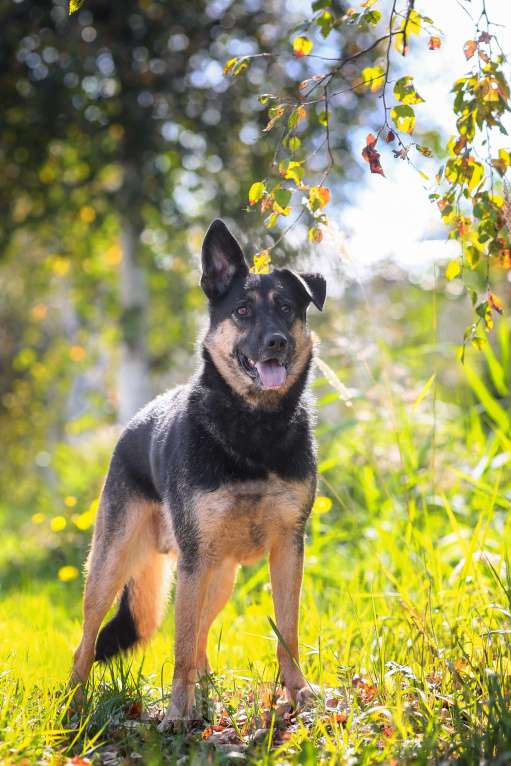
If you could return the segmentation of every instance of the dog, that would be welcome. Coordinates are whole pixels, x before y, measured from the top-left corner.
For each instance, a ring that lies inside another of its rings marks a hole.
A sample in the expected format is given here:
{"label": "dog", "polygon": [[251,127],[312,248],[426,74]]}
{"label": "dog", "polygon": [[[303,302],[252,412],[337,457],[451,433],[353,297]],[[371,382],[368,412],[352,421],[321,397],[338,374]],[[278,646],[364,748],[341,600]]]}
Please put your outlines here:
{"label": "dog", "polygon": [[[83,636],[74,656],[72,683],[85,684],[94,660],[102,661],[149,639],[161,623],[170,583],[170,562],[176,558],[175,627],[175,661],[170,704],[160,727],[164,731],[176,722],[196,719],[195,683],[208,675],[207,642],[209,628],[230,597],[238,566],[269,554],[271,583],[279,637],[277,653],[281,680],[289,702],[300,705],[312,693],[299,666],[298,625],[304,549],[304,530],[316,492],[316,466],[307,381],[313,357],[313,341],[305,318],[310,303],[323,310],[327,286],[323,276],[278,269],[268,274],[251,274],[237,241],[221,220],[213,221],[203,241],[201,286],[209,302],[209,327],[203,341],[201,366],[189,383],[158,396],[133,418],[121,435],[113,453],[102,493],[88,562],[83,609]],[[120,593],[116,615],[100,630],[103,619]]]}

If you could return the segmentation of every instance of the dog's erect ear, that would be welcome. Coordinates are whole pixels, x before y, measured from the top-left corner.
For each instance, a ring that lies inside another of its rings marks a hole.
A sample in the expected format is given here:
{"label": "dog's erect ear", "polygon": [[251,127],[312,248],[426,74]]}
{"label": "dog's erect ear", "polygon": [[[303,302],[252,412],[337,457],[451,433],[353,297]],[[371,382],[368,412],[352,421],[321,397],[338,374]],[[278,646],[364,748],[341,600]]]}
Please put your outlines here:
{"label": "dog's erect ear", "polygon": [[299,273],[285,268],[285,272],[292,276],[296,284],[300,289],[308,302],[311,302],[322,312],[326,296],[326,281],[322,275],[318,273]]}
{"label": "dog's erect ear", "polygon": [[201,286],[209,299],[221,297],[227,290],[235,277],[248,275],[248,267],[246,263],[240,246],[222,220],[216,219],[211,224],[206,234],[202,248],[202,271]]}

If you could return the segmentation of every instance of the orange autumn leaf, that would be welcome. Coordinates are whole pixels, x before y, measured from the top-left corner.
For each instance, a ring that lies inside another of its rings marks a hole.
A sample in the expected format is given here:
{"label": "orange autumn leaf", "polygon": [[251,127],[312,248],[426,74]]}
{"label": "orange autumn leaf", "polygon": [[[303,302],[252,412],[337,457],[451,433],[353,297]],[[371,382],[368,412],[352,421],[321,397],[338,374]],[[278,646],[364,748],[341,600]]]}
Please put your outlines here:
{"label": "orange autumn leaf", "polygon": [[500,314],[503,314],[504,306],[501,300],[492,292],[488,292],[488,303],[491,309],[496,311]]}
{"label": "orange autumn leaf", "polygon": [[318,187],[314,186],[310,188],[309,195],[309,200],[312,208],[315,210],[319,208],[321,209],[325,207],[330,200],[330,190],[326,187]]}
{"label": "orange autumn leaf", "polygon": [[437,36],[431,36],[429,40],[428,46],[429,50],[435,50],[440,48],[441,46],[441,38]]}
{"label": "orange autumn leaf", "polygon": [[477,48],[477,42],[474,40],[469,40],[464,43],[463,49],[466,59],[468,60],[472,58]]}

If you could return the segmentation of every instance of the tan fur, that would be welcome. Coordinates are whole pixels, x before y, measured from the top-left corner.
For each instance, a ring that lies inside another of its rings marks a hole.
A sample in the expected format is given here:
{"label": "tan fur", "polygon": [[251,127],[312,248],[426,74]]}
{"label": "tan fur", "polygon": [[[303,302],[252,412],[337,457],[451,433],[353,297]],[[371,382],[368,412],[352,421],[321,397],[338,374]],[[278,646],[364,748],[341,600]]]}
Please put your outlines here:
{"label": "tan fur", "polygon": [[232,319],[226,319],[206,335],[204,345],[210,353],[218,370],[231,387],[242,397],[249,398],[253,383],[241,370],[237,361],[233,356],[233,350],[242,337],[242,334]]}
{"label": "tan fur", "polygon": [[303,371],[313,352],[313,341],[311,331],[299,320],[295,320],[290,333],[295,343],[295,352],[289,368],[285,386],[287,390],[297,381]]}
{"label": "tan fur", "polygon": [[[92,545],[86,567],[87,572],[83,608],[83,636],[74,658],[73,678],[75,682],[86,681],[93,661],[96,638],[103,619],[121,589],[128,580],[133,579],[134,597],[133,603],[136,619],[140,619],[140,633],[142,640],[147,640],[158,625],[162,615],[168,586],[168,558],[158,552],[158,545],[161,509],[158,504],[147,502],[130,502],[124,511],[119,533],[109,535],[106,526],[106,509],[103,497],[99,507]],[[147,598],[148,592],[153,597]]]}
{"label": "tan fur", "polygon": [[228,558],[240,563],[251,563],[261,557],[296,528],[312,495],[312,481],[285,481],[271,474],[267,480],[236,482],[226,485],[215,491],[196,495],[194,501],[194,514],[197,520],[201,542],[202,555],[208,560],[211,567]]}
{"label": "tan fur", "polygon": [[298,632],[299,605],[303,568],[303,551],[295,545],[285,544],[279,544],[274,546],[270,553],[270,571],[276,622],[280,634],[283,640],[278,642],[277,653],[281,678],[289,700],[295,703],[301,698],[308,696],[309,691],[299,665]]}
{"label": "tan fur", "polygon": [[163,731],[172,721],[197,717],[195,706],[195,683],[197,679],[197,653],[201,616],[209,583],[212,573],[210,568],[201,565],[191,573],[178,565],[178,573],[176,585],[175,606],[175,660],[171,699],[167,712],[159,728]]}
{"label": "tan fur", "polygon": [[225,559],[219,566],[212,570],[204,605],[201,616],[197,645],[197,670],[200,677],[209,673],[210,669],[207,654],[207,643],[209,630],[214,620],[223,608],[231,595],[238,566],[237,562],[232,559]]}
{"label": "tan fur", "polygon": [[299,378],[312,354],[313,346],[311,333],[303,322],[297,319],[293,324],[290,332],[295,344],[295,349],[284,385],[276,390],[264,390],[244,373],[232,352],[243,336],[233,320],[227,317],[215,329],[207,334],[204,343],[220,373],[233,389],[237,393],[253,406],[262,406],[270,409],[278,406],[279,400]]}

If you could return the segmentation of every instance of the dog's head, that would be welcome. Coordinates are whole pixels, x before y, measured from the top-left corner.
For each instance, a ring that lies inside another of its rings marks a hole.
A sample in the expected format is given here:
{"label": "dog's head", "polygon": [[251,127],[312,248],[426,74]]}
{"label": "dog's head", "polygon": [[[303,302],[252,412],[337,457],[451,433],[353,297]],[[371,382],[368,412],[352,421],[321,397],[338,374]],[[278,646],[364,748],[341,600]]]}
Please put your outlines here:
{"label": "dog's head", "polygon": [[209,301],[210,326],[204,343],[218,371],[235,391],[253,403],[263,400],[278,400],[305,372],[309,365],[312,353],[312,340],[306,321],[307,308],[312,303],[322,311],[326,293],[325,279],[320,274],[304,274],[285,269],[276,269],[269,274],[251,275],[239,245],[222,221],[216,220],[211,224],[204,241],[202,251],[202,274],[201,285]]}

